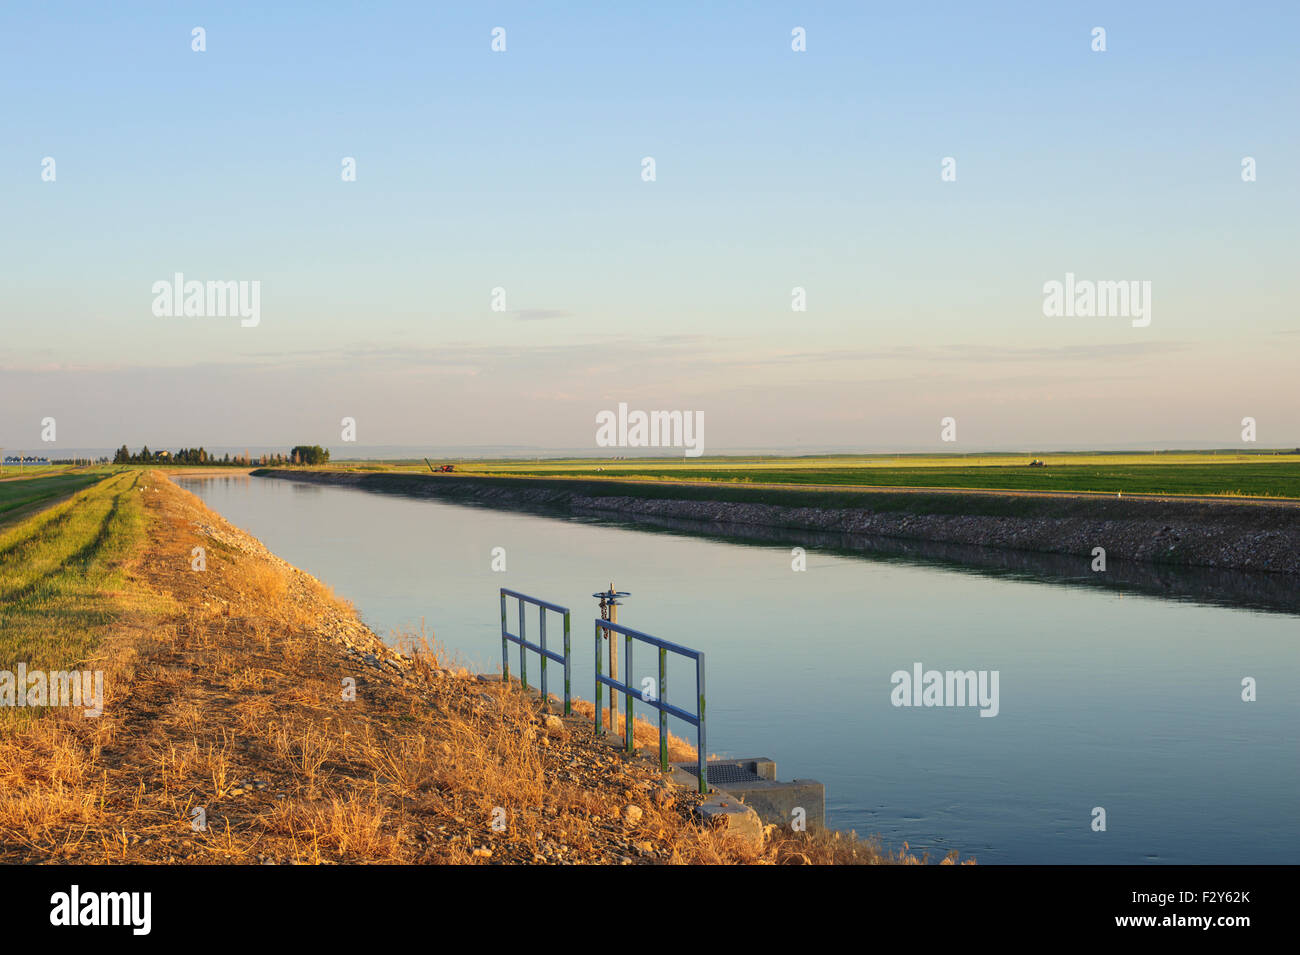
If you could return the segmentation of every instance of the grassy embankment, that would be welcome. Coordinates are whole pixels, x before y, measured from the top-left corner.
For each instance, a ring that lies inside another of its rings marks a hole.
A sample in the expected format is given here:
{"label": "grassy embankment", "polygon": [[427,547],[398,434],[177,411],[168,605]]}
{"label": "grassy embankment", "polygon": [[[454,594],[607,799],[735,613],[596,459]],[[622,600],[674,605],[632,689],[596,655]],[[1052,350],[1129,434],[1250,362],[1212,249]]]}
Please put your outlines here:
{"label": "grassy embankment", "polygon": [[[456,463],[457,474],[539,478],[793,486],[842,490],[885,488],[1057,492],[1280,497],[1300,499],[1300,453],[1196,452],[1039,455],[1044,467],[1030,467],[1031,455],[949,455],[671,458],[621,459],[577,459],[538,461],[465,461]],[[341,462],[330,469],[429,473],[422,462]]]}
{"label": "grassy embankment", "polygon": [[[130,471],[107,479],[0,536],[0,580],[5,600],[0,626],[0,668],[103,669],[107,686],[104,714],[96,719],[70,709],[0,712],[0,862],[156,862],[914,862],[914,858],[847,837],[771,831],[761,849],[699,826],[690,815],[695,796],[664,785],[648,761],[624,758],[591,734],[589,718],[549,719],[541,703],[498,681],[484,683],[418,649],[405,656],[390,653],[323,584],[279,560],[159,474]],[[195,546],[206,548],[206,570],[191,569]],[[638,726],[638,741],[653,746],[654,729]],[[357,680],[355,700],[340,691],[347,677]]]}

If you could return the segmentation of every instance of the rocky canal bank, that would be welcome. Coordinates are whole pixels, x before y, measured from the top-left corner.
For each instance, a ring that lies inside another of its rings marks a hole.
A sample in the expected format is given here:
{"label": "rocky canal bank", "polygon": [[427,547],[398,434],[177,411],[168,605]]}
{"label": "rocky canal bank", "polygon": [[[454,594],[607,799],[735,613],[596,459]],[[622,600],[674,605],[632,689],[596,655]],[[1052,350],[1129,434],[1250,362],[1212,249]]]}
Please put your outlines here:
{"label": "rocky canal bank", "polygon": [[799,531],[915,540],[1076,557],[1084,571],[1090,569],[1097,548],[1104,549],[1107,560],[1300,576],[1300,506],[1249,502],[1081,496],[1024,496],[1015,494],[907,492],[860,493],[691,485],[446,476],[264,468],[255,474],[496,507],[551,513],[684,521],[742,529],[748,527],[788,530],[790,546],[800,545]]}

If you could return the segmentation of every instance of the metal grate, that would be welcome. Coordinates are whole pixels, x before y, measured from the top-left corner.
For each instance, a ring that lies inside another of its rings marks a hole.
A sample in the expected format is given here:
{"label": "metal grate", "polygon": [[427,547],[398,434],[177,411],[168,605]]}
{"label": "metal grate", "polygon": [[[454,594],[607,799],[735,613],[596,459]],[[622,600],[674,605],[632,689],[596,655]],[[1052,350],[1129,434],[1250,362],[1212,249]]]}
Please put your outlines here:
{"label": "metal grate", "polygon": [[[733,762],[708,762],[707,767],[707,774],[709,783],[724,786],[729,783],[739,783],[762,782],[764,778],[753,772],[741,764]],[[680,768],[693,775],[698,776],[698,768],[693,764],[680,764]]]}

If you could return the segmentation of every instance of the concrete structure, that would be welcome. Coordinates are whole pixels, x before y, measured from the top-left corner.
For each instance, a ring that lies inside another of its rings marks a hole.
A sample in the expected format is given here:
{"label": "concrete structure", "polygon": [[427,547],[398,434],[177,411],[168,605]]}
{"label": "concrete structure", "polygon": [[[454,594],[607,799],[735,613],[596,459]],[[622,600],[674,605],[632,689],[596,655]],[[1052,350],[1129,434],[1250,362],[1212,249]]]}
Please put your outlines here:
{"label": "concrete structure", "polygon": [[702,803],[695,807],[694,812],[706,825],[725,829],[749,843],[756,850],[761,850],[765,841],[764,822],[753,809],[741,803],[734,797],[724,793],[717,792],[712,794]]}
{"label": "concrete structure", "polygon": [[[808,828],[825,827],[825,793],[823,784],[813,780],[778,781],[775,761],[765,757],[728,760],[710,760],[707,764],[707,776],[710,787],[723,797],[729,796],[753,810],[764,824],[788,826],[798,818],[797,810],[803,810],[802,817]],[[674,763],[672,777],[684,785],[695,787],[697,778],[695,763]]]}

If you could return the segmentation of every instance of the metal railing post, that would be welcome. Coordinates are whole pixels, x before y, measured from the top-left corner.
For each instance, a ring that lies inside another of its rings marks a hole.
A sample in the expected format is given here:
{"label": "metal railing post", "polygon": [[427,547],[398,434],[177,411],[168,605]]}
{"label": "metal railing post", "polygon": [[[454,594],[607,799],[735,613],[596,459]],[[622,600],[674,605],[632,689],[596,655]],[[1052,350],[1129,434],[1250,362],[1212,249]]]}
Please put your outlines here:
{"label": "metal railing post", "polygon": [[564,712],[566,716],[571,715],[571,662],[570,639],[570,612],[566,610],[563,615],[564,625],[563,631],[564,635]]}
{"label": "metal railing post", "polygon": [[546,607],[539,607],[540,635],[540,644],[542,651],[540,658],[540,689],[542,701],[545,703],[547,699],[547,666],[546,643]]}
{"label": "metal railing post", "polygon": [[[634,702],[633,695],[629,692],[624,694],[625,700],[625,744],[626,752],[630,754],[635,753],[634,736],[633,710]],[[630,688],[632,684],[633,658],[633,639],[631,634],[625,634],[625,646],[626,656],[624,685]]]}
{"label": "metal railing post", "polygon": [[521,687],[527,690],[526,649],[524,642],[526,639],[526,621],[525,604],[523,598],[518,598],[519,616],[520,657],[521,659],[520,670]]}
{"label": "metal railing post", "polygon": [[503,665],[503,681],[508,682],[509,676],[508,653],[506,596],[503,591],[500,596],[501,623]]}
{"label": "metal railing post", "polygon": [[[613,631],[607,631],[608,639],[608,648],[607,675],[612,680],[617,681],[617,673],[615,667],[615,656],[617,652],[616,641],[617,634]],[[610,732],[617,734],[618,730],[617,715],[617,695],[615,689],[610,685],[609,690],[610,703],[609,714]]]}
{"label": "metal railing post", "polygon": [[[661,771],[668,773],[668,759],[667,710],[660,706],[659,711],[659,744]],[[660,647],[659,652],[659,701],[662,705],[667,703],[667,649]]]}
{"label": "metal railing post", "polygon": [[601,623],[598,619],[595,626],[595,672],[596,676],[594,696],[595,702],[595,732],[597,736],[603,735],[602,724],[602,701],[601,662],[602,653],[601,638]]}
{"label": "metal railing post", "polygon": [[700,652],[697,657],[698,724],[697,729],[697,761],[700,792],[706,795],[709,790],[707,781],[706,724],[705,716],[706,710],[704,653]]}

